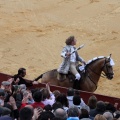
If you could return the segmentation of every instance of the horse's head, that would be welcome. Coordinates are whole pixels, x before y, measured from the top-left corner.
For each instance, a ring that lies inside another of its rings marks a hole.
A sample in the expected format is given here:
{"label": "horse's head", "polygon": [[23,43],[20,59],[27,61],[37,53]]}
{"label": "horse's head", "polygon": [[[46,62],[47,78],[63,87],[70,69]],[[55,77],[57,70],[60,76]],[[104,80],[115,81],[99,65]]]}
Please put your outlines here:
{"label": "horse's head", "polygon": [[105,74],[106,77],[111,80],[112,79],[114,75],[113,70],[114,61],[111,59],[111,54],[109,58],[105,58],[105,61],[102,69]]}

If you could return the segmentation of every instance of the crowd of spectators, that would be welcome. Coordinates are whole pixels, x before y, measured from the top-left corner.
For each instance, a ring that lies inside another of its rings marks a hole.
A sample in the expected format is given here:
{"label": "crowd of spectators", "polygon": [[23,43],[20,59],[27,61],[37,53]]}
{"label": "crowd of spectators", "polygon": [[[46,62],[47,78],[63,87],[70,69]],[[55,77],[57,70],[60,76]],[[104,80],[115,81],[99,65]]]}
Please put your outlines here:
{"label": "crowd of spectators", "polygon": [[[68,90],[66,94],[61,92],[57,90],[51,92],[49,84],[46,84],[46,87],[42,88],[29,89],[29,85],[37,84],[37,82],[32,82],[28,84],[24,79],[26,72],[24,68],[20,68],[18,71],[18,76],[13,77],[10,79],[1,83],[0,94],[0,120],[120,120],[120,111],[117,107],[118,103],[114,105],[108,102],[106,102],[98,100],[96,96],[92,95],[88,98],[88,103],[85,103],[83,98],[81,98],[80,93],[72,88],[68,88]],[[21,81],[22,78],[22,83]]]}

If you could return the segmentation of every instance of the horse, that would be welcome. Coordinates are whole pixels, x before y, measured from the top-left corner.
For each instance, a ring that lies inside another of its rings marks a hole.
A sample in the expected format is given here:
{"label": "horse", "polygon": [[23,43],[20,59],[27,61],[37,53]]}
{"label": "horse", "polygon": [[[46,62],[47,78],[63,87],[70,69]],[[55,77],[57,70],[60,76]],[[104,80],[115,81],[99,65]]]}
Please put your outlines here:
{"label": "horse", "polygon": [[[108,57],[101,56],[91,59],[93,60],[89,60],[86,65],[83,72],[79,74],[81,74],[81,79],[78,81],[74,79],[73,82],[70,82],[69,74],[66,75],[66,79],[63,81],[58,80],[57,78],[58,74],[57,69],[54,69],[46,72],[42,74],[34,80],[38,81],[41,77],[41,83],[49,83],[53,85],[64,87],[68,87],[66,88],[73,87],[75,89],[81,90],[84,91],[93,92],[97,89],[98,83],[99,80],[101,76],[104,77],[108,78],[110,80],[112,79],[114,75],[113,70],[113,66],[114,62],[111,57],[111,55]],[[75,87],[76,86],[78,87]]]}

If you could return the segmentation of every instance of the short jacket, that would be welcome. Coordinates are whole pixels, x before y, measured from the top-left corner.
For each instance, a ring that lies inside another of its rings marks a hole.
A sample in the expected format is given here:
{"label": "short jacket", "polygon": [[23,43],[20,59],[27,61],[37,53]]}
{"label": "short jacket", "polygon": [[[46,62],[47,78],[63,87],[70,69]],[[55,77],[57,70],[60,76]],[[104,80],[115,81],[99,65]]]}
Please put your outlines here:
{"label": "short jacket", "polygon": [[[68,74],[68,73],[70,66],[70,57],[66,57],[66,53],[68,52],[71,53],[72,46],[70,45],[66,45],[63,49],[61,53],[62,58],[63,56],[63,61],[57,71],[60,73],[64,74]],[[75,52],[76,56],[76,62],[81,61],[79,62],[83,62],[83,59],[79,56],[77,51]],[[75,46],[74,49],[76,49]]]}

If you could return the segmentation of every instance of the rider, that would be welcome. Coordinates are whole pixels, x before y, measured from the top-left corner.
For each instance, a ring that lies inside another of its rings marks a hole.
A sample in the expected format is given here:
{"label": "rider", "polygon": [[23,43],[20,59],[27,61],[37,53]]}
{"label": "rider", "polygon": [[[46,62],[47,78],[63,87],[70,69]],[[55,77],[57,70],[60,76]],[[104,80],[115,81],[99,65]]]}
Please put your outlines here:
{"label": "rider", "polygon": [[72,52],[77,49],[73,46],[76,45],[77,40],[76,40],[74,36],[71,36],[67,38],[65,42],[66,44],[66,45],[63,49],[61,53],[62,58],[63,56],[63,61],[59,68],[58,67],[58,72],[62,74],[68,74],[69,69],[70,71],[74,76],[75,74],[75,80],[80,80],[81,76],[77,70],[76,67],[77,66],[79,61],[84,64],[86,64],[84,60],[79,56],[77,51],[76,50],[73,54]]}

